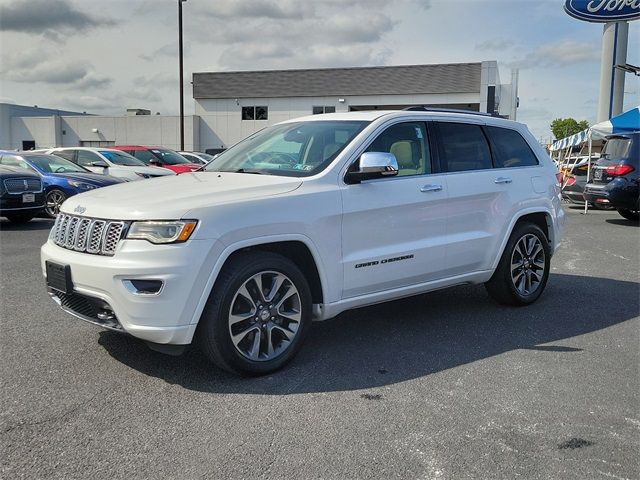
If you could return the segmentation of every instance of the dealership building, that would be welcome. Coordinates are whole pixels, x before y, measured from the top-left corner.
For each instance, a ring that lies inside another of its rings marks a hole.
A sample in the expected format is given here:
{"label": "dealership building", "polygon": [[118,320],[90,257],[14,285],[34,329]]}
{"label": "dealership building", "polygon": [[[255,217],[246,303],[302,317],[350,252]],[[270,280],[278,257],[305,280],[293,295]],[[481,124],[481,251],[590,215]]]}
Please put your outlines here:
{"label": "dealership building", "polygon": [[[320,113],[397,109],[418,105],[493,113],[515,120],[518,103],[518,72],[513,70],[508,83],[501,83],[496,60],[472,63],[320,69],[194,73],[192,83],[196,114],[185,116],[185,150],[201,150],[226,148],[262,128],[289,119]],[[123,116],[101,116],[39,109],[35,107],[9,108],[3,103],[0,107],[0,148],[17,149],[62,146],[105,146],[121,144],[157,145],[179,150],[179,130],[180,120],[178,116],[153,115],[147,110],[131,109]]]}

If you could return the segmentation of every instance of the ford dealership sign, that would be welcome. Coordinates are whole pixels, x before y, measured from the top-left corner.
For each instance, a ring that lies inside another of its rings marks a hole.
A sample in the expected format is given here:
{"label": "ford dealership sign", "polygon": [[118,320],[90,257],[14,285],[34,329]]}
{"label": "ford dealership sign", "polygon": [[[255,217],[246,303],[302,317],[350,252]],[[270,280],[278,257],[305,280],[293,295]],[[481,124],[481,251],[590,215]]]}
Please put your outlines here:
{"label": "ford dealership sign", "polygon": [[577,19],[593,22],[614,22],[634,20],[640,18],[640,0],[565,0],[564,8],[567,13]]}

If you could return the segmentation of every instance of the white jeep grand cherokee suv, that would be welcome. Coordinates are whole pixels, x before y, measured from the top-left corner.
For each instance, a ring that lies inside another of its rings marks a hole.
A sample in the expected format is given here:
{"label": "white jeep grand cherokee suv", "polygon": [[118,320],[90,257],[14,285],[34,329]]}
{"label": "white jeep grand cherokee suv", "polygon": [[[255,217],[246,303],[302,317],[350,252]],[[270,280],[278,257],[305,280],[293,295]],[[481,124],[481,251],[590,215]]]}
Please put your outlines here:
{"label": "white jeep grand cherokee suv", "polygon": [[490,295],[501,304],[524,305],[534,302],[543,292],[550,270],[550,259],[560,240],[564,219],[555,166],[524,125],[487,115],[423,110],[413,111],[339,113],[301,118],[268,127],[224,152],[202,171],[132,184],[123,184],[71,197],[64,203],[46,244],[42,248],[42,267],[51,297],[67,312],[95,324],[141,338],[156,350],[177,354],[195,340],[215,365],[243,374],[264,374],[285,365],[298,351],[314,319],[328,319],[348,309],[414,295],[453,285],[484,283]]}

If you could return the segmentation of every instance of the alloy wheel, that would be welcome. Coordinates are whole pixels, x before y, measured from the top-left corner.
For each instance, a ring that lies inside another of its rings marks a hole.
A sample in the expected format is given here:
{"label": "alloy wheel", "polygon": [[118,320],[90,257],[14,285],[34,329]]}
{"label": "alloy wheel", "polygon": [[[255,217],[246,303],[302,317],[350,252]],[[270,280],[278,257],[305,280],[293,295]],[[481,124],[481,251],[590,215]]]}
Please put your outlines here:
{"label": "alloy wheel", "polygon": [[511,256],[511,278],[514,286],[520,295],[525,296],[530,295],[538,289],[544,277],[546,261],[545,254],[540,238],[532,234],[526,234],[519,239],[516,243]]}
{"label": "alloy wheel", "polygon": [[300,295],[297,288],[287,276],[279,272],[271,271],[264,271],[254,275],[243,283],[233,297],[228,317],[229,334],[236,349],[243,357],[253,361],[269,361],[283,354],[291,345],[297,334],[302,318]]}
{"label": "alloy wheel", "polygon": [[45,210],[47,214],[51,217],[56,217],[60,210],[61,205],[66,199],[65,195],[61,192],[56,190],[51,192],[47,195],[46,200]]}

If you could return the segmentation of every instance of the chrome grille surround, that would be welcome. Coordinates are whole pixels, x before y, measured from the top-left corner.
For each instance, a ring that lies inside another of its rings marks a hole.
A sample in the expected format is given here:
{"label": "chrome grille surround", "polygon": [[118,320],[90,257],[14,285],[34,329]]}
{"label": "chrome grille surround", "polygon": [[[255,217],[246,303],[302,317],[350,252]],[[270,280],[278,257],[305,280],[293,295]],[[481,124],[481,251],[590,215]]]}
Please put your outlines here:
{"label": "chrome grille surround", "polygon": [[42,191],[42,183],[40,179],[32,178],[9,178],[4,180],[4,185],[7,192],[11,194],[34,193],[38,193]]}
{"label": "chrome grille surround", "polygon": [[113,256],[128,224],[122,221],[96,219],[71,215],[60,213],[56,219],[50,237],[55,244],[63,248],[80,252],[98,255]]}

